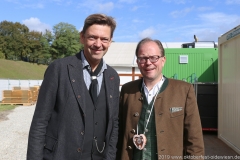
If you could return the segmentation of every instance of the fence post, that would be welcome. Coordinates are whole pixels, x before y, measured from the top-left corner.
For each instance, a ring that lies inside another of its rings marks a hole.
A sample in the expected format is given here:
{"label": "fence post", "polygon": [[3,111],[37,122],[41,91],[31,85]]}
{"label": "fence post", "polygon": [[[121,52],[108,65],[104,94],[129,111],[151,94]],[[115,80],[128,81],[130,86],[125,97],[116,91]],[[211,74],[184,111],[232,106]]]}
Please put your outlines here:
{"label": "fence post", "polygon": [[8,89],[9,91],[10,82],[8,77]]}

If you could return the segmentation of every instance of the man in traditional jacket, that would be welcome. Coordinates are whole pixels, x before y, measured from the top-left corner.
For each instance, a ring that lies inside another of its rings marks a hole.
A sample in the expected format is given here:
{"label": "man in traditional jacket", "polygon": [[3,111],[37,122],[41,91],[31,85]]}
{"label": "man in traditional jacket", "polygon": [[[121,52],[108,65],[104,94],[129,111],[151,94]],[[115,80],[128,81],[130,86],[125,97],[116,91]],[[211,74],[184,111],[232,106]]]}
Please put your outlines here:
{"label": "man in traditional jacket", "polygon": [[199,113],[194,90],[192,84],[183,81],[166,78],[162,73],[162,70],[166,61],[164,49],[160,41],[147,38],[145,38],[138,43],[136,50],[137,64],[143,77],[144,78],[127,83],[122,86],[120,97],[119,120],[119,135],[117,159],[122,160],[146,160],[169,159],[204,159],[204,147],[202,131]]}

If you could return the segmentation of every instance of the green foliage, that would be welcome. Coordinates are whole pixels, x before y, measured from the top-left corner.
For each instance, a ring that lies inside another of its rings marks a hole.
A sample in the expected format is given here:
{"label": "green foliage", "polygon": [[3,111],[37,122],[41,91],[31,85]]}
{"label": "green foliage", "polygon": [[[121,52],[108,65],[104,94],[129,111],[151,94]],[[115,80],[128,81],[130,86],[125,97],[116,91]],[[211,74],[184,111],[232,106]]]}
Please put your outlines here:
{"label": "green foliage", "polygon": [[26,35],[29,31],[28,27],[19,23],[19,22],[14,23],[12,22],[4,21],[0,23],[0,38],[2,43],[0,47],[6,58],[7,59],[13,59],[17,60],[22,58],[26,53],[27,52],[26,50],[27,40],[25,37]]}
{"label": "green foliage", "polygon": [[76,54],[83,48],[83,45],[79,43],[79,33],[73,25],[66,23],[61,22],[53,27],[53,32],[46,29],[44,33],[36,31],[29,31],[28,27],[17,22],[15,23],[6,21],[2,21],[0,24],[0,58],[12,60],[20,60],[33,63],[42,64],[48,64],[55,59],[56,59]]}
{"label": "green foliage", "polygon": [[5,55],[0,51],[0,59],[5,59]]}
{"label": "green foliage", "polygon": [[70,24],[61,22],[53,27],[53,32],[55,36],[54,40],[52,44],[52,52],[55,56],[56,58],[60,58],[68,56],[73,55],[80,51],[81,46],[79,42],[80,37],[79,33],[75,27],[76,26],[74,26]]}

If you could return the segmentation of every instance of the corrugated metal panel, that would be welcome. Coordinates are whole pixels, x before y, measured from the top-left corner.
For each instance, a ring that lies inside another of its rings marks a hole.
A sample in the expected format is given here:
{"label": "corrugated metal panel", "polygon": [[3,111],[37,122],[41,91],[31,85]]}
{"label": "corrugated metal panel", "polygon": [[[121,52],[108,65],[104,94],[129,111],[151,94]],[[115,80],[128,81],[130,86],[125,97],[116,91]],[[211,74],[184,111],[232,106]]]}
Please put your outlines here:
{"label": "corrugated metal panel", "polygon": [[240,25],[238,27],[231,31],[228,32],[219,38],[219,83],[218,102],[219,106],[218,111],[219,109],[218,116],[219,123],[218,130],[218,137],[237,152],[240,154],[240,141],[239,137],[240,133],[240,124],[239,126],[240,118],[240,97],[239,99],[240,91],[240,74],[239,70],[240,66],[239,62],[240,60],[240,34],[231,38],[228,37],[232,33],[237,33],[233,31],[239,29],[240,32]]}
{"label": "corrugated metal panel", "polygon": [[[138,42],[134,43],[135,42],[113,42],[109,48],[109,49],[107,53],[104,57],[105,62],[111,66],[126,66],[130,67],[134,66],[137,67],[136,61],[135,52]],[[182,44],[188,42],[162,42],[163,47],[166,48],[182,48]]]}
{"label": "corrugated metal panel", "polygon": [[119,43],[113,42],[109,48],[109,49],[105,56],[104,57],[105,62],[111,66],[137,66],[135,61],[135,51],[137,44],[138,43]]}
{"label": "corrugated metal panel", "polygon": [[[217,66],[218,52],[216,48],[205,49],[189,48],[183,48],[179,49],[165,49],[166,57],[166,62],[163,71],[164,75],[177,79],[184,80],[188,82],[194,82],[195,77],[200,82],[217,82]],[[184,55],[188,56],[188,63],[180,64],[179,59],[180,55]]]}

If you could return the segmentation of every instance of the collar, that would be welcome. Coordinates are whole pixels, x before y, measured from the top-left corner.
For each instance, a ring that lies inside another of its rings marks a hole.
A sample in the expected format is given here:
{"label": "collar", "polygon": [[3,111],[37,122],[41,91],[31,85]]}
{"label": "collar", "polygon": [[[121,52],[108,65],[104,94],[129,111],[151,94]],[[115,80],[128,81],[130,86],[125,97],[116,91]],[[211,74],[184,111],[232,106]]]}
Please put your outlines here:
{"label": "collar", "polygon": [[144,88],[144,92],[146,93],[153,92],[154,96],[157,92],[159,92],[166,78],[162,75],[162,77],[160,81],[156,84],[153,86],[152,90],[149,91],[147,87],[144,82],[144,79],[142,82],[142,87]]}
{"label": "collar", "polygon": [[[79,53],[81,54],[82,66],[84,68],[85,68],[89,70],[91,70],[90,66],[84,55],[83,50]],[[103,61],[103,65],[101,70],[101,74],[106,68],[107,70],[107,66],[104,60]]]}

